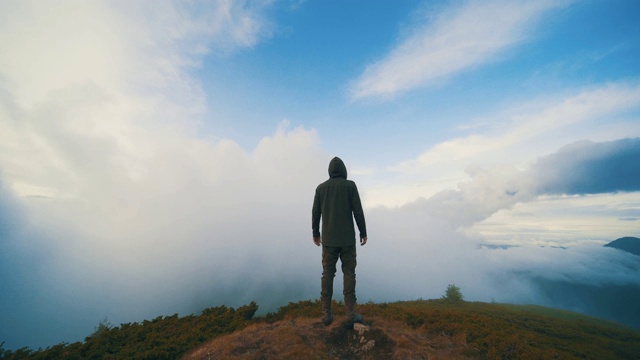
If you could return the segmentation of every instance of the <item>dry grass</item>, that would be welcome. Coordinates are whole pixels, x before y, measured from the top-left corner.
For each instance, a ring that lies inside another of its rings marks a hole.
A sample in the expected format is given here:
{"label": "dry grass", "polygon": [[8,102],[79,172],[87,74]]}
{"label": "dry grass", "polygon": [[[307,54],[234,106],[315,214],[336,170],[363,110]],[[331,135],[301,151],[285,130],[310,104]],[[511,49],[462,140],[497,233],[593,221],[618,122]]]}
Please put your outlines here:
{"label": "dry grass", "polygon": [[317,335],[316,327],[323,326],[315,319],[283,320],[273,324],[260,323],[252,325],[238,332],[217,338],[184,356],[183,359],[294,359],[298,358],[323,359],[316,354],[324,352],[326,346]]}
{"label": "dry grass", "polygon": [[[569,312],[539,307],[515,305],[461,302],[455,303],[439,300],[423,300],[380,304],[368,303],[359,305],[358,309],[371,327],[347,331],[337,319],[329,328],[321,325],[321,302],[308,300],[289,304],[262,317],[252,318],[258,306],[254,303],[235,309],[222,306],[205,309],[201,315],[181,317],[175,315],[113,328],[99,335],[87,338],[84,343],[62,344],[43,350],[7,352],[3,355],[7,360],[26,359],[45,359],[130,358],[168,360],[177,358],[187,352],[184,359],[478,359],[636,359],[640,353],[640,332],[612,323]],[[344,304],[334,302],[335,310],[341,309]]]}
{"label": "dry grass", "polygon": [[369,330],[361,333],[355,330],[346,330],[338,320],[326,328],[317,318],[306,318],[286,319],[270,324],[263,323],[252,325],[238,332],[217,338],[185,355],[184,360],[226,359],[379,359],[479,359],[479,355],[470,350],[462,337],[441,336],[431,337],[400,322],[376,317],[367,318],[371,325]]}

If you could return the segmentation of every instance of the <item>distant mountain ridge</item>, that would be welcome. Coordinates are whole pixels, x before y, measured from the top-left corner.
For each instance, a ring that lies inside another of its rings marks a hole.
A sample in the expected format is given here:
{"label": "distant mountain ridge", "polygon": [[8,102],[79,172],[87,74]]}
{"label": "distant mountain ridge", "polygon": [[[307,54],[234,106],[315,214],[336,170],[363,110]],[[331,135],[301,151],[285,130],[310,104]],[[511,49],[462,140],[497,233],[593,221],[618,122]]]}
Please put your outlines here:
{"label": "distant mountain ridge", "polygon": [[603,246],[610,247],[626,251],[635,255],[640,256],[640,238],[634,237],[622,237],[611,242]]}

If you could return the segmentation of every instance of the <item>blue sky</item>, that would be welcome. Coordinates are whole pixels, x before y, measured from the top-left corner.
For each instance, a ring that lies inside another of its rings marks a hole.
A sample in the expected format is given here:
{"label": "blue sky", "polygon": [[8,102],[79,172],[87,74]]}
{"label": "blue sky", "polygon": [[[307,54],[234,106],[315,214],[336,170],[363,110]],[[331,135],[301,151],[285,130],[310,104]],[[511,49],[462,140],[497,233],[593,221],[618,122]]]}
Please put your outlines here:
{"label": "blue sky", "polygon": [[[199,75],[206,93],[221,95],[207,99],[211,114],[208,124],[214,136],[230,137],[249,149],[284,118],[292,125],[317,130],[324,147],[351,160],[354,166],[373,175],[362,180],[380,188],[388,184],[381,180],[391,176],[387,170],[402,162],[416,158],[449,139],[463,139],[470,135],[495,134],[501,125],[518,116],[536,116],[535,111],[586,91],[598,91],[599,87],[617,83],[637,87],[638,66],[634,60],[638,54],[637,4],[628,1],[614,5],[604,2],[541,2],[537,4],[486,4],[459,2],[401,2],[393,7],[383,2],[373,2],[364,10],[359,2],[325,3],[276,3],[268,23],[269,38],[251,49],[205,59]],[[544,148],[533,149],[523,158],[501,160],[521,166],[568,143],[585,139],[599,132],[581,124],[583,135],[562,134],[563,129],[551,129]],[[397,81],[396,88],[375,93],[376,82]],[[623,111],[637,114],[637,107],[627,106]],[[456,164],[459,170],[474,164],[461,162]],[[417,70],[403,78],[407,68]],[[493,21],[492,16],[513,21]],[[632,115],[621,123],[634,122]],[[422,40],[427,46],[412,46]],[[356,92],[368,83],[371,88]],[[447,185],[455,186],[458,176]],[[608,115],[599,121],[612,121]],[[425,174],[421,180],[428,181],[430,176]],[[405,201],[420,194],[410,194]],[[395,67],[394,61],[405,65]]]}
{"label": "blue sky", "polygon": [[[623,236],[639,236],[640,192],[640,112],[640,2],[631,1],[350,1],[229,1],[197,2],[59,1],[3,1],[0,6],[0,285],[9,295],[0,299],[0,338],[10,348],[82,340],[105,315],[115,324],[180,312],[186,314],[222,303],[234,307],[256,299],[265,311],[295,300],[317,297],[320,266],[317,249],[311,244],[310,211],[314,187],[325,179],[330,158],[340,155],[359,188],[367,215],[370,243],[360,251],[360,299],[380,301],[439,297],[449,283],[457,283],[469,300],[550,304],[514,273],[530,272],[544,278],[571,278],[592,284],[639,284],[634,261],[600,245]],[[519,246],[491,253],[478,245],[490,243]]]}
{"label": "blue sky", "polygon": [[[500,34],[505,45],[490,49],[473,61],[456,67],[442,69],[443,75],[406,85],[409,89],[385,94],[389,99],[374,96],[355,99],[352,87],[364,74],[366,68],[385,61],[414,33],[445,31],[449,24],[445,18],[439,24],[428,19],[445,12],[465,11],[463,4],[404,2],[391,6],[383,1],[373,2],[366,11],[359,2],[305,3],[293,6],[288,2],[280,3],[270,39],[249,50],[227,56],[205,59],[200,77],[207,92],[224,91],[234,102],[222,96],[209,102],[213,109],[221,107],[230,113],[226,116],[219,113],[211,117],[228,117],[233,124],[230,134],[250,136],[246,146],[250,148],[282,118],[290,119],[295,124],[318,129],[324,142],[345,152],[356,151],[356,159],[371,157],[371,140],[376,139],[376,151],[387,155],[393,147],[393,157],[382,159],[387,164],[416,155],[448,137],[455,136],[457,128],[482,116],[491,116],[503,108],[569,89],[577,91],[582,87],[637,77],[638,66],[634,60],[638,54],[637,4],[629,2],[614,6],[606,2],[572,3],[555,2],[549,3],[521,24],[511,24],[509,30],[518,35]],[[441,48],[442,56],[465,57],[453,51],[458,44],[450,44],[451,49]],[[443,66],[426,59],[424,67]],[[345,145],[347,138],[358,142]],[[516,13],[520,10],[515,5],[511,11]],[[367,134],[354,137],[353,133]]]}

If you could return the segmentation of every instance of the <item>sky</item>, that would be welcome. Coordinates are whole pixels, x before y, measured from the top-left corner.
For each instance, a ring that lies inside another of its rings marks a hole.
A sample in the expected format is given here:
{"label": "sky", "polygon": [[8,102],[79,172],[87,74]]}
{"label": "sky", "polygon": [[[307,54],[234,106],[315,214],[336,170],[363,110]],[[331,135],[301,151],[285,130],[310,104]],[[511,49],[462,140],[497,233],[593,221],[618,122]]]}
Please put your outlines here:
{"label": "sky", "polygon": [[[83,340],[104,317],[114,325],[178,313],[185,315],[216,305],[239,306],[256,299],[263,313],[297,300],[319,298],[320,250],[312,244],[310,215],[314,188],[328,177],[327,166],[332,157],[341,156],[358,187],[365,209],[370,242],[359,249],[358,294],[360,301],[391,301],[441,297],[449,283],[457,284],[467,300],[558,305],[538,292],[532,279],[569,281],[590,286],[640,286],[640,265],[637,257],[601,245],[624,236],[640,236],[640,64],[640,2],[623,0],[545,1],[318,1],[43,1],[0,0],[0,340],[6,348],[38,347]],[[570,309],[584,312],[579,303]]]}

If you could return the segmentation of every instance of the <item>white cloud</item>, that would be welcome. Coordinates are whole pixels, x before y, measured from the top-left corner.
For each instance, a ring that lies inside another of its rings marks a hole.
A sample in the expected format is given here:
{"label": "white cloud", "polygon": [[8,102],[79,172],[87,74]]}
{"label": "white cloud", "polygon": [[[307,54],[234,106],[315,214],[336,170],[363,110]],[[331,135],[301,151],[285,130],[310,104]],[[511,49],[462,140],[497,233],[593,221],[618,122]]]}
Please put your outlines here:
{"label": "white cloud", "polygon": [[505,244],[518,244],[564,246],[573,246],[590,242],[601,244],[623,236],[638,236],[640,216],[640,193],[636,192],[620,193],[583,196],[541,196],[534,201],[515,204],[512,209],[501,209],[486,219],[471,226],[470,231],[480,233],[492,242]]}
{"label": "white cloud", "polygon": [[[609,138],[603,138],[599,135],[601,123],[606,122],[608,124],[633,122],[628,119],[619,119],[617,115],[638,109],[640,102],[640,85],[623,83],[605,85],[597,88],[581,90],[576,93],[549,99],[536,103],[540,110],[528,113],[512,114],[506,124],[498,122],[493,134],[485,138],[461,139],[456,139],[456,145],[462,145],[463,152],[457,149],[453,152],[463,159],[488,155],[493,158],[501,153],[513,158],[514,154],[522,154],[531,158],[535,151],[539,154],[544,151],[551,151],[568,143],[586,138],[592,138],[596,140],[609,140],[634,134],[619,132]],[[527,153],[524,148],[533,144],[538,145]],[[438,155],[425,155],[426,162],[431,157],[438,159]],[[504,161],[505,155],[498,161]]]}
{"label": "white cloud", "polygon": [[[498,241],[510,243],[558,244],[566,241],[570,243],[580,239],[611,240],[611,236],[626,236],[634,233],[633,223],[640,213],[633,201],[637,201],[639,186],[635,180],[640,174],[640,137],[600,143],[579,142],[565,146],[555,153],[542,157],[525,171],[506,166],[484,169],[476,167],[467,169],[470,180],[458,184],[457,189],[441,191],[427,198],[422,198],[402,207],[423,213],[430,217],[442,219],[455,229],[473,229],[492,241]],[[510,211],[516,205],[530,202],[537,203],[531,206],[520,206],[519,210]],[[537,209],[536,216],[522,213],[522,209]],[[565,198],[574,194],[584,195],[584,199]],[[607,194],[606,198],[591,197],[592,194]],[[617,195],[616,192],[632,192],[624,195]],[[603,206],[603,201],[609,202],[609,206]],[[549,201],[548,196],[554,196],[553,201]],[[628,203],[618,203],[624,198]]]}
{"label": "white cloud", "polygon": [[458,73],[494,60],[508,49],[527,39],[530,28],[549,10],[564,5],[565,1],[538,1],[534,2],[518,1],[468,1],[461,5],[455,5],[439,13],[426,25],[420,24],[414,28],[410,35],[381,59],[367,67],[365,71],[356,81],[352,89],[352,98],[359,99],[374,96],[391,97],[399,93],[440,82]]}
{"label": "white cloud", "polygon": [[30,105],[41,100],[52,91],[72,85],[82,85],[90,81],[117,87],[123,79],[118,72],[124,65],[126,49],[118,31],[119,27],[111,25],[118,19],[104,2],[59,2],[48,4],[30,1],[9,1],[2,3],[0,12],[3,16],[0,35],[0,43],[4,50],[0,56],[0,68],[4,85],[21,105]]}
{"label": "white cloud", "polygon": [[[448,284],[454,283],[461,287],[463,293],[468,300],[521,303],[554,306],[554,303],[541,294],[534,283],[535,278],[556,281],[566,280],[573,284],[604,286],[615,284],[640,284],[638,276],[638,264],[633,255],[602,247],[603,239],[597,242],[576,244],[568,249],[538,246],[549,244],[520,243],[518,247],[494,250],[478,246],[485,238],[455,231],[449,223],[416,207],[404,207],[391,210],[382,208],[368,212],[370,243],[359,249],[359,297],[363,300],[374,299],[380,301],[412,300],[418,298],[438,298],[443,294]],[[439,208],[431,208],[436,213]]]}
{"label": "white cloud", "polygon": [[6,182],[22,195],[75,196],[80,184],[90,180],[85,176],[94,176],[98,181],[114,174],[135,178],[145,175],[147,163],[159,148],[180,138],[180,131],[186,136],[195,133],[204,110],[204,96],[197,81],[191,78],[189,72],[206,52],[219,52],[253,45],[260,39],[271,35],[261,13],[263,2],[248,4],[233,1],[181,4],[165,1],[149,3],[72,1],[49,3],[22,1],[2,2],[0,11],[5,21],[0,21],[0,75],[0,162]]}
{"label": "white cloud", "polygon": [[[136,316],[151,316],[168,311],[195,311],[222,294],[209,294],[230,282],[228,272],[241,271],[265,255],[272,260],[284,254],[278,245],[311,233],[307,213],[316,182],[325,177],[327,161],[319,148],[316,131],[282,125],[273,135],[264,137],[252,152],[245,150],[232,140],[206,141],[198,132],[204,109],[204,96],[199,84],[189,73],[206,52],[223,53],[250,46],[271,33],[263,26],[262,7],[268,3],[225,1],[211,3],[137,2],[39,2],[17,1],[0,4],[0,151],[0,182],[16,199],[12,211],[24,207],[23,231],[3,234],[2,242],[12,250],[32,248],[34,259],[46,258],[30,268],[30,260],[23,264],[38,281],[24,284],[27,290],[50,298],[52,302],[73,307],[77,297],[92,297],[93,304],[108,303],[102,313],[136,311]],[[275,265],[261,279],[276,276],[299,263],[292,261]],[[298,246],[311,246],[310,241],[288,246],[287,251],[299,251]],[[185,288],[189,288],[189,299],[180,299]],[[242,276],[256,275],[253,267]]]}
{"label": "white cloud", "polygon": [[428,197],[442,190],[457,188],[457,184],[468,179],[467,169],[477,167],[488,169],[504,167],[513,167],[521,170],[526,168],[541,155],[553,152],[566,144],[585,139],[596,141],[609,141],[625,137],[640,136],[640,130],[635,112],[640,105],[640,85],[626,83],[618,83],[539,100],[525,105],[518,106],[492,117],[491,125],[477,129],[474,134],[445,141],[434,146],[413,159],[400,162],[388,169],[392,180],[384,180],[372,186],[369,206],[383,205],[398,206],[421,197]]}

